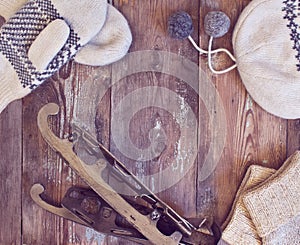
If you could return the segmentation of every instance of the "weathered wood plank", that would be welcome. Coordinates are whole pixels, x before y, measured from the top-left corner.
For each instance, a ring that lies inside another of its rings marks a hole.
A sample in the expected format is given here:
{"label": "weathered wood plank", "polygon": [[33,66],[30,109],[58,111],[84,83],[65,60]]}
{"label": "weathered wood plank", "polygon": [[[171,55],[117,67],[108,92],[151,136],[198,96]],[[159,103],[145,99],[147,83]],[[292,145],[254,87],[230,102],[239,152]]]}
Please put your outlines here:
{"label": "weathered wood plank", "polygon": [[[12,103],[4,110],[2,112],[0,116],[0,137],[1,135],[0,148],[1,155],[0,162],[0,178],[1,182],[0,189],[0,193],[2,197],[0,204],[1,211],[0,212],[0,244],[19,244],[21,241],[21,232],[22,222],[21,217],[22,207],[22,203],[21,199],[22,195],[21,190],[22,180],[21,176],[22,168],[22,158],[21,160],[22,152],[22,104],[21,99]],[[5,23],[5,19],[0,15],[0,27]]]}
{"label": "weathered wood plank", "polygon": [[[72,89],[66,85],[65,91],[75,91],[72,101],[67,101],[66,108],[72,108],[74,116],[65,118],[68,123],[74,123],[89,131],[93,135],[98,138],[99,141],[108,147],[108,141],[110,113],[110,100],[109,93],[105,92],[109,90],[111,77],[111,66],[101,67],[92,67],[77,65],[72,81],[73,85]],[[69,241],[75,244],[100,244],[105,239],[103,235],[98,233],[91,229],[78,225],[73,225],[73,232],[68,231],[69,235],[72,239]],[[73,185],[85,185],[78,176],[73,176]],[[79,157],[84,160],[88,158],[85,151],[77,151]],[[104,105],[103,110],[99,109],[99,103]],[[101,113],[101,118],[99,117],[99,113]]]}
{"label": "weathered wood plank", "polygon": [[0,179],[1,183],[0,188],[1,199],[0,204],[0,244],[21,244],[21,229],[22,225],[21,221],[22,199],[21,187],[22,183],[21,173],[22,169],[22,158],[21,160],[22,152],[22,103],[20,100],[10,104],[0,115],[0,135],[1,139],[0,144],[0,150],[1,154],[0,163]]}
{"label": "weathered wood plank", "polygon": [[[59,192],[62,172],[58,169],[62,169],[63,163],[56,153],[51,150],[40,135],[36,120],[39,109],[45,104],[49,102],[58,102],[57,97],[58,96],[53,88],[53,81],[49,80],[44,84],[31,94],[24,99],[24,105],[23,110],[24,118],[23,137],[24,141],[23,146],[23,228],[23,242],[26,244],[37,244],[43,241],[50,243],[61,243],[63,233],[58,231],[63,228],[63,221],[59,218],[43,210],[33,202],[29,194],[31,186],[36,183],[41,183],[45,188],[47,196],[58,203],[60,196]],[[59,118],[55,118],[50,120],[54,131],[58,132],[60,122]]]}
{"label": "weathered wood plank", "polygon": [[[227,139],[223,153],[217,168],[212,178],[215,194],[214,193],[216,205],[215,215],[219,223],[223,222],[234,198],[234,196],[246,170],[252,164],[257,164],[269,167],[279,168],[286,156],[286,133],[287,127],[286,120],[281,119],[269,114],[260,108],[251,98],[246,91],[236,70],[224,75],[210,75],[222,99],[227,119]],[[201,22],[208,11],[217,10],[225,12],[230,18],[232,22],[230,31],[225,36],[214,41],[214,48],[224,47],[232,51],[231,38],[234,25],[240,13],[249,1],[231,1],[230,3],[222,1],[201,1],[200,18]],[[214,59],[214,65],[219,69],[230,65],[230,63],[222,61],[225,57],[221,55]],[[204,32],[200,32],[202,46],[207,45],[208,39]]]}
{"label": "weathered wood plank", "polygon": [[[218,180],[226,181],[230,175],[226,171],[230,170],[231,164],[234,158],[232,154],[226,154],[226,151],[230,150],[234,151],[233,147],[229,147],[227,146],[234,143],[234,139],[229,139],[236,125],[231,125],[232,121],[231,117],[235,118],[235,112],[236,108],[230,108],[228,111],[228,94],[232,92],[227,88],[233,85],[228,81],[231,81],[232,77],[237,78],[237,75],[234,76],[232,72],[222,75],[214,75],[208,68],[207,64],[208,60],[206,56],[200,56],[200,67],[206,75],[208,80],[212,83],[215,89],[214,91],[216,97],[214,102],[212,99],[207,106],[201,104],[199,115],[202,125],[200,132],[200,144],[202,147],[199,156],[199,162],[198,175],[201,176],[202,168],[202,164],[204,163],[205,157],[209,157],[207,154],[213,140],[213,135],[223,134],[225,130],[226,136],[226,141],[224,146],[222,145],[223,141],[218,143],[222,146],[220,149],[216,148],[213,157],[220,156],[219,162],[218,162],[214,172],[203,181],[199,180],[197,184],[198,189],[197,208],[199,213],[203,213],[215,218],[218,224],[220,224],[218,210],[224,210],[224,205],[221,205],[227,200],[221,199],[224,202],[219,202],[219,196],[222,192],[218,193],[218,189],[223,190],[222,183],[218,184]],[[229,15],[228,10],[230,7],[220,1],[200,1],[199,17],[200,35],[199,39],[201,47],[207,50],[209,38],[204,29],[204,19],[207,13],[211,11],[222,11]],[[216,70],[221,70],[230,65],[226,56],[222,54],[213,55],[212,61]],[[230,39],[232,32],[232,23],[229,33],[218,40],[215,38],[213,48],[222,47],[232,50]],[[217,118],[222,118],[220,113],[225,112],[226,118],[223,119],[223,128],[221,128],[209,117],[214,114],[209,114],[209,108],[213,108],[217,107],[216,114]],[[207,90],[205,95],[209,96],[210,91]],[[217,97],[219,95],[221,99],[218,104]],[[203,77],[200,77],[200,83],[203,83]],[[231,2],[231,6],[239,3]],[[234,187],[229,187],[229,190],[233,189],[235,191]],[[222,171],[220,172],[220,166],[222,166]],[[222,176],[217,176],[219,172]],[[226,198],[228,198],[228,194],[225,194]],[[229,191],[227,187],[225,191]],[[233,83],[236,81],[232,79]],[[223,88],[227,86],[226,90]]]}
{"label": "weathered wood plank", "polygon": [[[44,211],[33,202],[29,195],[29,191],[33,183],[40,182],[45,186],[47,195],[58,204],[68,188],[75,184],[85,185],[78,176],[76,176],[63,160],[44,142],[39,132],[36,121],[39,109],[46,103],[53,102],[58,103],[61,109],[59,116],[49,119],[54,131],[61,137],[67,137],[70,133],[70,127],[71,123],[76,123],[95,134],[96,107],[98,99],[106,83],[105,80],[109,75],[109,68],[96,68],[80,66],[74,63],[69,63],[49,81],[43,85],[30,95],[24,99],[24,154],[23,189],[24,187],[23,203],[26,204],[23,209],[23,241],[27,244],[34,244],[44,242],[50,244],[54,243],[61,244],[82,243],[91,241],[94,233],[90,230],[87,230],[79,225],[75,225],[70,222],[66,221]],[[78,152],[84,159],[84,152]]]}
{"label": "weathered wood plank", "polygon": [[295,151],[300,149],[300,121],[299,119],[297,120],[290,120],[288,121],[287,140],[286,144],[287,146],[287,156],[288,156],[292,155]]}
{"label": "weathered wood plank", "polygon": [[[285,120],[274,117],[263,110],[253,101],[246,91],[236,70],[224,75],[210,75],[213,82],[222,99],[226,116],[227,128],[227,138],[224,150],[219,163],[214,174],[203,183],[199,183],[202,187],[208,185],[207,190],[207,194],[203,193],[198,200],[199,205],[203,202],[203,198],[209,203],[208,207],[215,206],[214,215],[219,223],[223,222],[231,206],[234,196],[239,185],[248,166],[252,164],[259,164],[265,166],[278,168],[286,156],[286,142],[285,144],[287,124]],[[214,48],[224,47],[232,51],[231,38],[234,25],[240,13],[249,1],[231,1],[229,5],[227,1],[201,1],[200,18],[200,30],[203,25],[203,20],[205,16],[209,11],[218,10],[225,12],[231,19],[231,29],[225,36],[214,41]],[[219,70],[232,64],[228,61],[224,62],[227,56],[217,55],[213,58],[214,66]],[[200,41],[203,47],[207,47],[208,39],[202,28],[200,35]],[[207,74],[212,74],[206,67],[206,59],[202,58],[200,61],[201,66]],[[209,186],[213,186],[211,191]]]}
{"label": "weathered wood plank", "polygon": [[[23,100],[23,112],[21,100],[12,104],[0,115],[1,138],[0,147],[2,155],[0,162],[0,173],[1,181],[0,192],[2,196],[0,216],[0,244],[134,244],[125,240],[104,236],[94,231],[59,218],[43,210],[33,203],[29,195],[30,186],[38,181],[46,187],[46,193],[55,203],[59,203],[67,188],[75,184],[84,185],[80,178],[74,174],[63,160],[46,145],[37,128],[36,119],[39,109],[48,102],[57,102],[61,108],[60,114],[49,121],[54,130],[61,138],[70,134],[70,124],[75,122],[97,136],[100,141],[107,146],[139,177],[155,190],[159,190],[165,180],[161,175],[151,179],[146,177],[170,168],[176,172],[188,159],[183,149],[188,149],[187,141],[181,141],[182,137],[188,135],[189,130],[180,128],[182,120],[189,119],[186,113],[189,109],[196,116],[198,124],[197,137],[198,158],[192,165],[191,169],[181,180],[165,190],[157,194],[182,215],[189,217],[213,215],[220,225],[226,218],[238,187],[248,166],[252,164],[258,164],[269,167],[278,168],[286,158],[299,148],[299,120],[284,120],[268,114],[257,105],[246,92],[237,71],[217,76],[211,74],[207,67],[207,57],[198,55],[187,40],[181,41],[171,39],[167,34],[167,19],[170,14],[178,10],[186,10],[192,17],[195,30],[192,35],[200,43],[203,48],[207,48],[208,40],[203,28],[203,20],[206,13],[212,10],[221,10],[228,14],[232,22],[230,32],[222,38],[215,40],[214,47],[224,47],[232,50],[231,39],[233,28],[239,14],[250,1],[237,0],[228,2],[207,0],[199,1],[180,0],[180,1],[115,0],[114,4],[127,18],[132,30],[134,40],[130,52],[146,50],[168,51],[182,56],[197,64],[209,78],[219,94],[225,113],[227,135],[224,149],[215,171],[206,180],[199,180],[202,174],[202,167],[214,134],[220,132],[220,128],[210,121],[209,112],[202,98],[183,81],[173,76],[149,71],[128,76],[111,86],[111,82],[122,72],[115,72],[114,66],[95,68],[79,65],[71,62],[51,79]],[[128,145],[122,132],[128,132],[133,144],[139,149],[146,149],[154,142],[158,143],[155,151],[164,150],[158,157],[150,161],[141,161],[142,157],[130,159],[118,146],[116,140]],[[150,106],[133,113],[131,103],[142,102],[150,105],[168,98],[172,107],[181,109],[176,115],[168,109]],[[132,112],[129,125],[123,120],[117,121],[117,131],[114,124],[116,110],[123,107],[125,115]],[[215,55],[213,61],[216,68],[221,68],[230,64],[224,55]],[[217,100],[210,102],[209,107],[214,108],[217,104]],[[157,63],[142,60],[150,66]],[[136,66],[133,61],[125,66]],[[77,152],[81,157],[85,157],[84,152]],[[173,92],[177,99],[172,101]],[[200,73],[199,83],[203,82]],[[203,95],[210,95],[207,90]],[[178,70],[184,67],[173,67]],[[126,102],[130,107],[125,107]]]}
{"label": "weathered wood plank", "polygon": [[[154,175],[168,168],[172,168],[173,174],[180,170],[189,158],[182,149],[188,149],[188,145],[179,145],[184,141],[180,136],[188,135],[188,131],[180,131],[180,120],[187,120],[187,110],[193,110],[196,115],[198,111],[197,94],[191,94],[191,88],[179,79],[168,75],[153,72],[149,71],[131,75],[119,81],[112,88],[112,113],[111,118],[118,121],[118,130],[111,129],[111,149],[126,165],[131,170],[154,191],[160,190],[158,195],[181,214],[189,217],[196,215],[196,177],[195,172],[196,162],[192,162],[192,166],[189,172],[177,183],[175,183],[165,190],[160,189],[165,177],[172,181],[173,176]],[[167,33],[167,19],[174,11],[183,10],[189,12],[194,20],[195,31],[193,35],[197,40],[197,25],[198,2],[184,1],[114,1],[115,5],[128,17],[131,26],[134,39],[130,52],[147,50],[168,51],[180,55],[197,63],[198,55],[187,40],[181,41],[171,39]],[[159,157],[148,161],[143,161],[143,156],[129,156],[124,153],[125,148],[119,149],[120,145],[132,147],[123,135],[128,133],[133,144],[137,149],[144,149],[145,153],[153,143],[152,135],[156,131],[161,137],[165,137],[165,141],[160,143],[165,147]],[[174,108],[179,108],[177,116],[165,106],[164,101],[168,99]],[[121,107],[124,114],[123,120],[118,120],[113,112]],[[145,58],[142,62],[151,67],[151,62]],[[138,65],[133,62],[126,65],[132,67]],[[112,76],[119,76],[118,72],[114,70]],[[128,114],[130,114],[130,123],[126,122]],[[173,67],[175,71],[183,67]],[[171,96],[174,92],[176,99]],[[189,102],[192,109],[187,107]],[[161,102],[161,109],[157,105]]]}

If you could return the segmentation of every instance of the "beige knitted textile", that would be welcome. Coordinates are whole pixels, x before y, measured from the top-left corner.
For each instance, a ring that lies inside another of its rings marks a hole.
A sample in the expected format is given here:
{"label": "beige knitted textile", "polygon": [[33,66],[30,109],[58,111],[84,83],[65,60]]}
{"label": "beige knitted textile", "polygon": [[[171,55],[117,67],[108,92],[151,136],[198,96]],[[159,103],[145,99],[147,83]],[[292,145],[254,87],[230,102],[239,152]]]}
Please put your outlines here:
{"label": "beige knitted textile", "polygon": [[[0,113],[10,102],[24,97],[49,78],[66,63],[85,45],[100,31],[104,24],[106,18],[107,4],[106,0],[88,0],[84,1],[78,0],[30,0],[20,9],[14,13],[13,17],[9,18],[1,28],[0,35]],[[85,15],[79,15],[79,10],[85,12]],[[94,17],[99,14],[99,18]]]}
{"label": "beige knitted textile", "polygon": [[237,196],[229,216],[223,225],[223,230],[222,238],[228,243],[232,245],[240,245],[249,244],[254,245],[258,244],[275,245],[293,245],[300,244],[300,164],[300,151],[297,151],[287,159],[279,170],[270,169],[253,165],[249,168],[238,191]]}
{"label": "beige knitted textile", "polygon": [[243,202],[243,197],[245,192],[261,183],[271,176],[275,171],[274,169],[267,168],[256,165],[251,165],[248,169],[239,189],[236,196],[233,206],[229,215],[222,227],[223,231],[222,235],[222,239],[226,241],[227,243],[237,245],[242,245],[249,244],[253,245],[257,244],[261,244],[261,240],[256,231],[255,225],[253,223],[250,217],[250,215]]}
{"label": "beige knitted textile", "polygon": [[119,60],[124,57],[127,53],[132,42],[132,36],[130,28],[127,21],[123,15],[114,7],[108,3],[108,6],[105,24],[98,34],[86,45],[77,53],[74,59],[77,63],[94,66],[102,66],[110,64],[115,62]]}
{"label": "beige knitted textile", "polygon": [[62,66],[75,56],[75,61],[88,65],[106,65],[114,62],[122,58],[127,53],[132,41],[132,36],[128,23],[122,14],[105,0],[25,0],[0,0],[0,15],[4,17],[7,22],[1,27],[0,35],[0,114],[11,101],[23,98],[54,74]]}
{"label": "beige knitted textile", "polygon": [[[115,62],[124,57],[127,53],[132,42],[132,34],[128,22],[121,12],[118,11],[115,7],[103,0],[96,0],[105,3],[107,6],[107,10],[103,8],[107,13],[99,12],[95,14],[95,19],[103,21],[104,25],[102,29],[84,46],[77,53],[74,59],[77,63],[93,66],[104,66]],[[0,0],[0,15],[4,17],[7,20],[17,12],[22,6],[28,2],[28,0]],[[82,15],[83,11],[79,8],[78,16]]]}
{"label": "beige knitted textile", "polygon": [[246,7],[241,14],[235,27],[232,42],[238,70],[240,74],[242,81],[252,98],[265,110],[277,116],[290,119],[300,118],[300,98],[299,94],[300,88],[300,48],[299,44],[300,30],[299,1],[295,0],[252,0]]}
{"label": "beige knitted textile", "polygon": [[278,171],[262,184],[248,192],[243,199],[246,207],[250,214],[252,220],[255,225],[258,235],[262,238],[263,244],[267,244],[271,245],[276,244],[285,244],[289,245],[294,244],[300,244],[300,175],[300,152],[298,151],[288,158],[288,159]]}

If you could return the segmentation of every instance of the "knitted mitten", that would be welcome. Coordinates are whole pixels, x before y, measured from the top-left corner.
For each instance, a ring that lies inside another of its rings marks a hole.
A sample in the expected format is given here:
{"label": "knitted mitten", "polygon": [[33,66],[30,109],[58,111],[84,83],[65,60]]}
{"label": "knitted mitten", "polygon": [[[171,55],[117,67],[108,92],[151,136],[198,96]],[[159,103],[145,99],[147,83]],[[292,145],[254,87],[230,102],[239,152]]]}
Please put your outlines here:
{"label": "knitted mitten", "polygon": [[222,239],[229,244],[234,245],[242,245],[249,244],[253,245],[257,244],[261,244],[261,240],[258,235],[256,231],[255,227],[245,206],[242,199],[245,192],[252,188],[261,183],[271,176],[275,171],[274,169],[267,168],[256,165],[251,165],[248,169],[238,191],[233,205],[230,213],[228,217],[222,226],[223,231],[222,235]]}
{"label": "knitted mitten", "polygon": [[[113,63],[122,58],[126,55],[130,46],[132,41],[132,37],[130,29],[126,19],[116,8],[109,4],[108,4],[107,10],[107,14],[98,13],[96,18],[100,18],[101,19],[106,16],[105,22],[103,28],[77,53],[74,59],[77,63],[94,66],[102,66]],[[25,4],[29,0],[0,0],[0,13],[6,20],[8,19]]]}
{"label": "knitted mitten", "polygon": [[300,244],[300,201],[300,152],[298,151],[289,157],[280,169],[266,181],[257,187],[246,193],[243,199],[245,205],[256,228],[258,234],[262,239],[263,244],[281,244],[289,245],[294,244]]}
{"label": "knitted mitten", "polygon": [[[78,50],[95,36],[100,30],[104,23],[107,10],[107,3],[103,0],[88,0],[84,1],[80,0],[30,0],[3,25],[0,32],[0,112],[12,101],[23,97],[29,93],[54,73],[71,58],[75,55]],[[101,18],[97,17],[102,14]],[[86,14],[80,14],[81,12]]]}
{"label": "knitted mitten", "polygon": [[106,20],[103,27],[99,33],[87,44],[77,53],[74,59],[77,63],[94,66],[102,66],[110,64],[119,60],[124,57],[127,53],[131,44],[132,40],[132,35],[128,24],[125,18],[116,8],[109,4],[108,5]]}

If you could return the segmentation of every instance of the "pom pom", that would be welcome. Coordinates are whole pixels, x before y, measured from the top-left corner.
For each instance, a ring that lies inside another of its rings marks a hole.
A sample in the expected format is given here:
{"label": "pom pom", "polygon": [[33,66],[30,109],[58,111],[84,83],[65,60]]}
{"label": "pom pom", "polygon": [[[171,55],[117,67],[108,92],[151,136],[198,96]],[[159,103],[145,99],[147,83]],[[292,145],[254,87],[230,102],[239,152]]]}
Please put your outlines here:
{"label": "pom pom", "polygon": [[204,23],[205,30],[206,34],[215,38],[221,37],[227,33],[230,27],[230,20],[228,16],[224,13],[219,11],[214,11],[210,12],[205,16]]}
{"label": "pom pom", "polygon": [[170,16],[168,20],[168,31],[169,35],[173,38],[180,39],[184,39],[188,37],[193,31],[193,27],[192,20],[191,16],[187,13],[183,11],[179,11]]}

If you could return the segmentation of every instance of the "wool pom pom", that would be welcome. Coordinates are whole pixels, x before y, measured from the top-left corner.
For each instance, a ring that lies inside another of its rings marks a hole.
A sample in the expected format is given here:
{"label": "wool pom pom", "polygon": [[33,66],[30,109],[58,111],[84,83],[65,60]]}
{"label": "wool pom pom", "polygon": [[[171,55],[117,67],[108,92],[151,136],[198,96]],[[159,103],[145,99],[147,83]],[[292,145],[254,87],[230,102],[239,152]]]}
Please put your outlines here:
{"label": "wool pom pom", "polygon": [[228,16],[224,13],[220,11],[214,11],[210,12],[205,16],[204,23],[205,30],[206,34],[215,38],[221,37],[227,33],[230,27],[230,20]]}
{"label": "wool pom pom", "polygon": [[191,16],[187,13],[183,11],[179,11],[171,15],[168,20],[168,32],[171,37],[177,39],[184,39],[188,37],[193,31],[193,27],[192,20]]}

